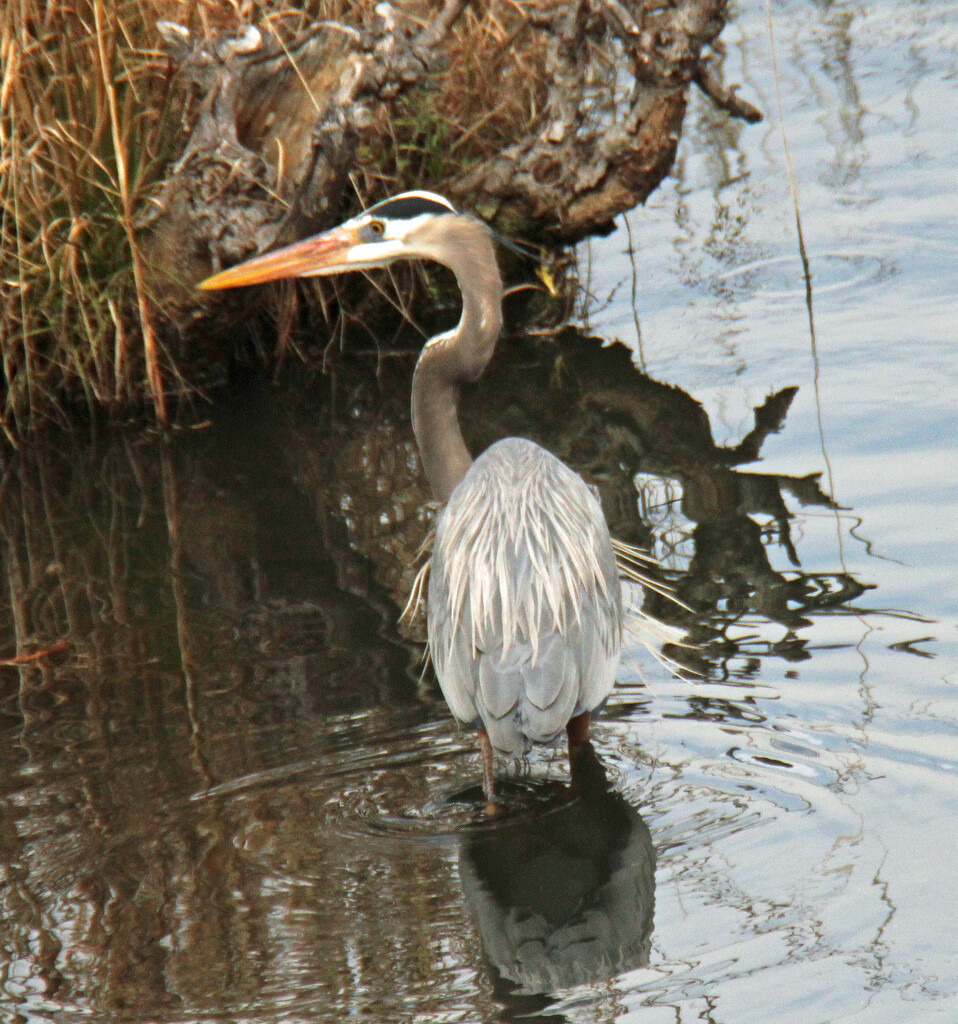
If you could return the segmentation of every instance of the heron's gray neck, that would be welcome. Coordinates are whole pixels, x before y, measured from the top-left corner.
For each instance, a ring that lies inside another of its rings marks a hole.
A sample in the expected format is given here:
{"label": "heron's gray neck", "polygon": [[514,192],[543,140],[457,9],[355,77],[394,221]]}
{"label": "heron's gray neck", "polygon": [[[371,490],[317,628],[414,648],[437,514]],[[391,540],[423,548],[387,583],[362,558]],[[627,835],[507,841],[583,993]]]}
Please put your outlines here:
{"label": "heron's gray neck", "polygon": [[471,465],[472,459],[463,439],[458,419],[460,384],[478,380],[492,356],[502,323],[502,284],[489,231],[483,224],[470,218],[456,217],[455,225],[446,224],[441,259],[455,273],[462,295],[463,306],[461,318],[456,328],[427,342],[418,361],[412,385],[412,422],[425,472],[435,496],[440,502],[446,502]]}

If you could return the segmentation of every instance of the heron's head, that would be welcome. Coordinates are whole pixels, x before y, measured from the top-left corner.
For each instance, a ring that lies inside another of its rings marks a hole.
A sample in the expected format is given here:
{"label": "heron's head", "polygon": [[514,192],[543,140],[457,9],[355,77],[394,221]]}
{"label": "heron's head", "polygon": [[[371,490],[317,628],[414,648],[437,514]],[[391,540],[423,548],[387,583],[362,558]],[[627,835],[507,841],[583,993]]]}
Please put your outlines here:
{"label": "heron's head", "polygon": [[313,277],[384,266],[398,259],[421,257],[447,263],[456,239],[455,223],[463,221],[476,222],[459,214],[447,200],[436,194],[424,191],[410,191],[382,201],[336,228],[250,260],[208,278],[197,286],[204,290],[215,290],[269,282],[292,277]]}

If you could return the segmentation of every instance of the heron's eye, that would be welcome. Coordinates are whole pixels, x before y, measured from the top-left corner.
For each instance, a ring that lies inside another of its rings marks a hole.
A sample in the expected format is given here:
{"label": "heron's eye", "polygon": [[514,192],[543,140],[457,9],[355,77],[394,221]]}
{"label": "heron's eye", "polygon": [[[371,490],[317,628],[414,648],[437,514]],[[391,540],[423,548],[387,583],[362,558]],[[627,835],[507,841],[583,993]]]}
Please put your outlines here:
{"label": "heron's eye", "polygon": [[377,238],[383,237],[385,233],[385,226],[383,222],[379,220],[371,220],[367,226],[367,229],[370,234]]}

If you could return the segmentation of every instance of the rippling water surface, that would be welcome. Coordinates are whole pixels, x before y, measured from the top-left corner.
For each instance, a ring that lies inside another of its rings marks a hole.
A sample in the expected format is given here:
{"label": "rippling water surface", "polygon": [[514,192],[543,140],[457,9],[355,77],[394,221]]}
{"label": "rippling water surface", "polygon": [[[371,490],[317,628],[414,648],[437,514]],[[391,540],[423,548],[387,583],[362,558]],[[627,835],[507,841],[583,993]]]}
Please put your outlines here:
{"label": "rippling water surface", "polygon": [[463,413],[472,442],[486,445],[500,430],[527,434],[556,451],[598,484],[615,533],[653,548],[688,610],[646,598],[690,645],[668,645],[677,673],[644,652],[638,620],[616,691],[579,762],[548,750],[508,773],[502,817],[483,816],[473,738],[457,732],[421,662],[418,628],[396,626],[430,517],[408,424],[408,366],[392,387],[356,370],[293,401],[251,390],[224,403],[204,429],[182,432],[174,442],[108,437],[23,455],[2,478],[6,655],[0,711],[0,1015],[25,1021],[367,1021],[910,1022],[958,1021],[958,651],[955,404],[958,139],[954,126],[958,9],[941,1],[773,5],[782,102],[812,285],[807,302],[762,5],[737,2],[725,39],[724,75],[768,114],[760,126],[731,123],[699,97],[692,104],[674,176],[612,235],[580,249],[591,295],[581,323],[612,348],[573,332],[555,350],[513,338]]}

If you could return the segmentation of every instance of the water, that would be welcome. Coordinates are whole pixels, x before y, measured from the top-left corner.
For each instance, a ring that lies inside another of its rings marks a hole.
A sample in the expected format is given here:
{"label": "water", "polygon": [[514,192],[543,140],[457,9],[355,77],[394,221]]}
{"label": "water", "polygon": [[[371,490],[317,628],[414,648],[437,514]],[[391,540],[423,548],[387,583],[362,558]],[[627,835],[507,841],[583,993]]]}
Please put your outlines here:
{"label": "water", "polygon": [[68,439],[7,463],[2,481],[5,655],[44,655],[2,671],[0,830],[0,1015],[27,1021],[364,1021],[911,1022],[958,1021],[958,892],[953,865],[958,806],[955,386],[958,148],[953,126],[958,8],[942,3],[779,3],[773,10],[785,121],[812,278],[814,353],[761,6],[740,3],[725,34],[724,74],[769,114],[762,126],[735,125],[695,100],[673,178],[629,219],[634,264],[625,228],[579,252],[595,298],[582,313],[589,330],[629,351],[568,334],[557,348],[514,339],[465,407],[466,430],[477,447],[514,431],[546,444],[598,483],[615,533],[652,545],[693,614],[651,598],[647,603],[699,645],[667,652],[703,676],[672,674],[632,644],[613,699],[592,738],[603,769],[546,751],[509,778],[505,820],[483,820],[472,737],[457,732],[419,662],[418,627],[397,627],[429,516],[407,421],[409,359],[381,372],[361,360],[290,395],[240,391],[168,446],[159,438]]}

